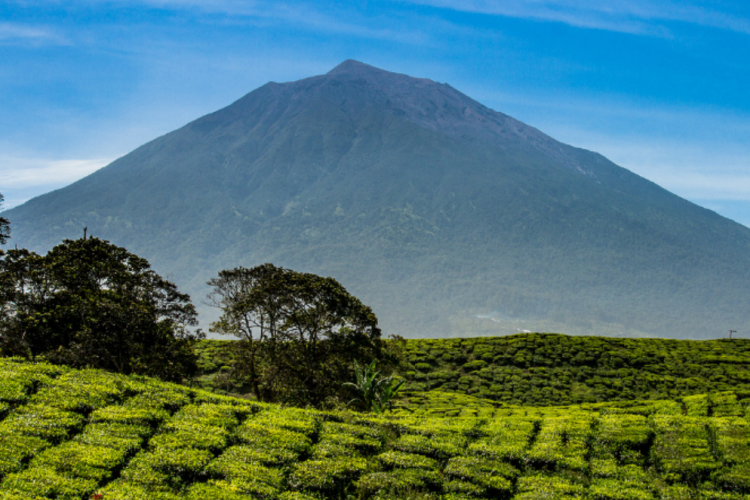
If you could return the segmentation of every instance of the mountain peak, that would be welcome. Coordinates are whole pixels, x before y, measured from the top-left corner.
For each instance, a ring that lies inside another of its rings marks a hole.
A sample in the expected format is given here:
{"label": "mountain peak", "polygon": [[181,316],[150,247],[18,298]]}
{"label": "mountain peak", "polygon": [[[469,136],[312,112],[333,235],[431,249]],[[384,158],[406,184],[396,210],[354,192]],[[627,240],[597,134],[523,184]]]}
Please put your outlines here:
{"label": "mountain peak", "polygon": [[[223,268],[269,263],[335,278],[376,310],[386,332],[413,335],[500,334],[526,330],[670,336],[689,335],[707,337],[721,324],[750,332],[750,313],[744,301],[750,279],[750,231],[673,195],[596,154],[562,144],[534,128],[487,107],[450,86],[348,60],[324,75],[262,86],[223,109],[196,120],[141,147],[86,178],[3,213],[13,224],[13,244],[44,252],[63,239],[77,237],[81,227],[149,259],[158,272],[169,275],[194,297],[209,293],[205,282]],[[218,313],[201,307],[206,324]]]}
{"label": "mountain peak", "polygon": [[349,75],[362,76],[367,74],[380,73],[389,73],[389,72],[361,62],[351,59],[347,59],[332,69],[326,74],[331,76],[342,75]]}

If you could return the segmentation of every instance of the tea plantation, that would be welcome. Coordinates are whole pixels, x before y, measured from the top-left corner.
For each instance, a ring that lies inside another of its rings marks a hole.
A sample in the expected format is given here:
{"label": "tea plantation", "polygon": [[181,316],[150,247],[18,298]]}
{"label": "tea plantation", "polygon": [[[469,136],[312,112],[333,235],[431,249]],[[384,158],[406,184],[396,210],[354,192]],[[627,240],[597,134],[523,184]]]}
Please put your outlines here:
{"label": "tea plantation", "polygon": [[[510,336],[460,339],[422,339],[405,341],[403,347],[405,364],[400,373],[407,379],[406,390],[416,395],[432,390],[461,394],[508,404],[542,406],[644,399],[670,399],[688,395],[735,390],[750,392],[750,340],[744,339],[700,341],[656,339],[627,339],[600,337],[579,337],[554,334],[519,334]],[[206,389],[230,389],[221,382],[233,363],[229,341],[209,340],[199,342],[200,364],[204,373],[201,381]]]}
{"label": "tea plantation", "polygon": [[[92,370],[79,370],[0,357],[0,500],[59,499],[146,500],[347,499],[502,499],[681,500],[690,499],[731,500],[750,499],[750,393],[739,390],[675,398],[526,408],[455,392],[431,392],[410,396],[415,401],[383,417],[347,412],[325,412],[287,408],[224,396],[193,388]],[[456,362],[439,359],[437,366],[456,366]]]}
{"label": "tea plantation", "polygon": [[549,405],[641,399],[666,399],[687,395],[729,390],[750,390],[750,339],[699,341],[652,339],[626,339],[599,337],[576,337],[553,334],[520,334],[506,337],[464,339],[410,340],[405,344],[406,357],[409,363],[405,376],[409,380],[408,389],[418,391],[434,389],[457,392],[518,405]]}

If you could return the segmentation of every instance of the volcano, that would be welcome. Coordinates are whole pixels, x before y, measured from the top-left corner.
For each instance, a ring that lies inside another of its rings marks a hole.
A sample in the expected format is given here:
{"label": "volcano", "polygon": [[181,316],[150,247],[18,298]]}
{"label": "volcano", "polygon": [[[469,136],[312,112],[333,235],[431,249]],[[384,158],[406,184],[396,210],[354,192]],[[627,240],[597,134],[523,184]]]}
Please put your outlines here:
{"label": "volcano", "polygon": [[703,338],[721,336],[729,329],[750,331],[750,312],[746,297],[750,283],[750,229],[693,204],[593,152],[562,144],[536,129],[486,107],[446,84],[389,72],[350,59],[324,75],[286,83],[267,83],[230,105],[148,143],[72,185],[34,199],[5,213],[12,223],[12,243],[44,252],[65,238],[81,237],[82,228],[144,257],[193,296],[206,323],[218,313],[200,303],[208,290],[205,282],[222,269],[268,263],[335,278],[377,313],[385,333],[430,337],[504,334],[526,330],[586,334]]}

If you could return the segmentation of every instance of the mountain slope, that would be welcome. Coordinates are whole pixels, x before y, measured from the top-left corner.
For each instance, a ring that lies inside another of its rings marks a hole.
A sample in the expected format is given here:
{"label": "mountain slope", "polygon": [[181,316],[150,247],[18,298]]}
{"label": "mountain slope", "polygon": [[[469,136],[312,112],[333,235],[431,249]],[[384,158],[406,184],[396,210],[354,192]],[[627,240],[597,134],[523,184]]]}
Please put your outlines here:
{"label": "mountain slope", "polygon": [[206,291],[204,282],[222,268],[271,262],[296,269],[333,276],[376,310],[387,332],[427,336],[539,330],[702,337],[750,328],[750,315],[743,298],[750,282],[750,230],[680,198],[592,152],[567,146],[512,118],[488,109],[447,85],[391,73],[348,60],[327,74],[285,84],[269,83],[228,106],[145,145],[73,185],[37,198],[6,213],[13,225],[13,243],[38,249],[48,248],[65,237],[78,237],[82,227],[142,255],[200,300]]}

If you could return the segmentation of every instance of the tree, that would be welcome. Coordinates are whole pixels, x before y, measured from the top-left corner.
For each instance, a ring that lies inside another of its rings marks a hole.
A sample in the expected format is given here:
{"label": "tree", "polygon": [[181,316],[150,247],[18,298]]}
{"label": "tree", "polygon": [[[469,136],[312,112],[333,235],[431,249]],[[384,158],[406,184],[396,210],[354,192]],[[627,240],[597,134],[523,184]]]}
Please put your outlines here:
{"label": "tree", "polygon": [[207,283],[214,288],[208,297],[211,304],[222,309],[222,317],[211,325],[211,331],[240,338],[237,370],[243,370],[254,395],[260,400],[289,402],[294,404],[320,406],[328,399],[340,396],[343,382],[351,379],[351,365],[357,359],[382,359],[386,354],[382,348],[377,320],[372,310],[346,291],[336,280],[265,264],[249,269],[241,267],[220,272],[218,276]]}
{"label": "tree", "polygon": [[[0,216],[0,244],[5,244],[10,236],[10,223],[8,219]],[[0,194],[0,205],[1,207],[4,200],[3,194]]]}
{"label": "tree", "polygon": [[190,332],[186,327],[197,324],[195,310],[188,295],[178,292],[177,287],[154,272],[146,260],[104,240],[89,238],[64,241],[43,256],[25,249],[9,250],[0,260],[0,347],[5,355],[42,356],[51,361],[76,367],[96,367],[123,373],[138,373],[175,381],[191,375],[197,370],[197,360],[191,345],[202,334]]}

